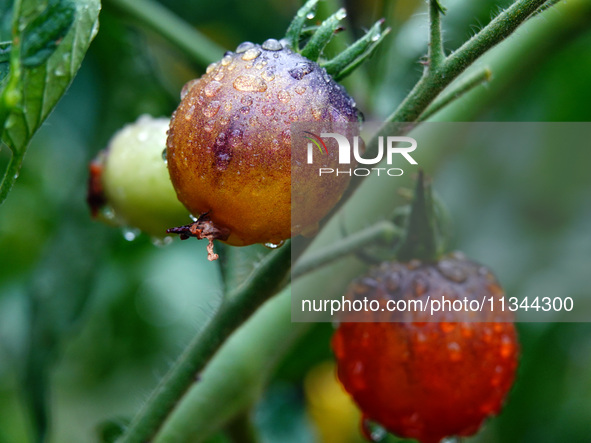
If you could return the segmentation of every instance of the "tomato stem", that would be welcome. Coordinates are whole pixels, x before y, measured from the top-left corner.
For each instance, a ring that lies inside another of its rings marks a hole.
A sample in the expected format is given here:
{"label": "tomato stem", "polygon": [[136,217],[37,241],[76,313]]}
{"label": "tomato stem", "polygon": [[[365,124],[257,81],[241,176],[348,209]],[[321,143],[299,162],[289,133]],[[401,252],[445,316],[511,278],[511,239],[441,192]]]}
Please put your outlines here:
{"label": "tomato stem", "polygon": [[440,241],[431,187],[430,183],[426,179],[422,170],[420,170],[418,175],[415,192],[406,226],[405,234],[401,243],[396,252],[397,259],[401,261],[408,261],[416,259],[426,262],[435,262],[441,255]]}

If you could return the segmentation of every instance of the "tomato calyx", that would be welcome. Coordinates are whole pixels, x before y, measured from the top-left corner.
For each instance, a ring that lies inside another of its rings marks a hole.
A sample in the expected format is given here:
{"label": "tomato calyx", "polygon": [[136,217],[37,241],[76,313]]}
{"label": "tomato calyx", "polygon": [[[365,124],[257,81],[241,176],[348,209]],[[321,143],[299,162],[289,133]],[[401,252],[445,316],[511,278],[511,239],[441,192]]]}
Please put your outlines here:
{"label": "tomato calyx", "polygon": [[166,232],[170,234],[178,234],[181,240],[185,240],[191,237],[194,237],[200,240],[203,239],[208,239],[209,243],[207,247],[209,261],[216,261],[220,256],[213,251],[213,240],[219,240],[224,241],[228,239],[230,235],[230,230],[216,225],[211,219],[208,212],[207,212],[200,215],[194,223],[168,229]]}

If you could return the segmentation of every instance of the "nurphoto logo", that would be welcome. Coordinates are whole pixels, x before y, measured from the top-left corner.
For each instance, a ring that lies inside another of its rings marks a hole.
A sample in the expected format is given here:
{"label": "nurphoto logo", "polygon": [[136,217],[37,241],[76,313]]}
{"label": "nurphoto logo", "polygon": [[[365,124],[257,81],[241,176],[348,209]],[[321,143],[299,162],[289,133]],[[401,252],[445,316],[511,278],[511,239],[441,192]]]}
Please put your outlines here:
{"label": "nurphoto logo", "polygon": [[[307,150],[307,164],[314,164],[315,146],[320,155],[328,155],[329,151],[323,138],[330,137],[335,139],[338,144],[338,164],[343,165],[352,165],[351,152],[353,156],[355,164],[366,165],[376,165],[382,161],[385,154],[387,166],[392,166],[395,160],[399,160],[401,155],[410,165],[417,165],[416,160],[409,154],[417,149],[417,142],[414,138],[405,136],[378,136],[378,151],[374,158],[365,158],[360,151],[360,136],[354,136],[352,142],[353,149],[351,149],[351,143],[347,137],[338,133],[322,133],[318,136],[308,131],[304,131],[304,138],[308,139]],[[382,174],[395,177],[403,175],[404,171],[398,167],[373,167],[335,168],[321,167],[317,170],[320,176],[333,174],[344,175],[367,176],[371,174]]]}

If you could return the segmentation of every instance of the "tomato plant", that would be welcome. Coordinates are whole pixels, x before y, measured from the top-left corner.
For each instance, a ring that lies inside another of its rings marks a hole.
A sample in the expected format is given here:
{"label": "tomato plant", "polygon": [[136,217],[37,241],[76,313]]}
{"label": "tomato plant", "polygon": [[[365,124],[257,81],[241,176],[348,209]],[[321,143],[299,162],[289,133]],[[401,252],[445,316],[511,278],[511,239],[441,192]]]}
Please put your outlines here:
{"label": "tomato plant", "polygon": [[[404,432],[380,414],[403,403],[388,402],[390,380],[385,371],[374,378],[369,398],[346,395],[332,369],[336,360],[329,345],[335,329],[331,323],[291,322],[291,289],[340,298],[349,282],[368,273],[369,262],[394,260],[387,255],[403,240],[405,226],[419,226],[405,209],[416,168],[388,181],[343,174],[327,192],[321,208],[295,231],[291,225],[287,129],[295,120],[338,121],[396,123],[398,135],[439,122],[584,122],[590,120],[591,6],[588,0],[445,1],[257,1],[183,2],[179,0],[0,0],[0,171],[0,442],[55,441],[359,442],[364,436],[351,424],[364,414],[398,436],[434,441],[451,433],[466,434],[469,427],[498,409],[506,390],[499,392],[489,412],[470,413],[472,388],[443,386],[433,402],[409,387],[399,399],[427,409],[423,434]],[[452,142],[438,133],[432,150],[419,147],[415,155],[450,213],[453,246],[493,270],[509,297],[525,300],[574,300],[571,312],[585,317],[588,281],[588,152],[579,141],[587,138],[585,123],[572,124],[564,137],[556,140],[546,126],[510,130],[486,133],[486,126],[472,126]],[[486,422],[473,441],[587,441],[589,417],[589,327],[583,323],[554,323],[551,315],[536,323],[517,323],[522,351],[516,381],[500,416]],[[355,350],[378,372],[412,349],[402,330],[416,338],[421,331],[404,323],[362,323],[343,327]],[[455,362],[443,363],[443,354],[461,327],[444,336],[437,322],[424,327],[434,334],[433,360],[440,363],[441,371],[420,365],[401,374],[433,377],[453,371]],[[150,130],[139,128],[130,141],[114,147],[121,130],[145,114],[162,123],[149,150]],[[495,361],[473,341],[465,342],[475,376],[489,377]],[[364,327],[392,349],[374,359],[358,346]],[[89,163],[112,144],[112,154],[93,164],[90,200],[105,224],[92,219],[88,205]],[[270,170],[263,159],[283,166],[284,174],[261,187]],[[379,131],[364,135],[368,159],[378,148]],[[184,237],[205,237],[213,243],[164,237],[168,228]],[[515,356],[512,352],[501,386],[509,386]],[[339,368],[347,391],[357,378]],[[373,437],[398,442],[398,437],[374,431]],[[314,192],[301,197],[318,210]],[[473,325],[474,336],[485,336],[484,325]],[[238,167],[239,161],[253,163],[249,173]],[[462,137],[471,149],[453,146]],[[503,139],[501,145],[487,144],[487,139]],[[465,409],[447,416],[452,406]],[[413,260],[406,252],[400,263]]]}

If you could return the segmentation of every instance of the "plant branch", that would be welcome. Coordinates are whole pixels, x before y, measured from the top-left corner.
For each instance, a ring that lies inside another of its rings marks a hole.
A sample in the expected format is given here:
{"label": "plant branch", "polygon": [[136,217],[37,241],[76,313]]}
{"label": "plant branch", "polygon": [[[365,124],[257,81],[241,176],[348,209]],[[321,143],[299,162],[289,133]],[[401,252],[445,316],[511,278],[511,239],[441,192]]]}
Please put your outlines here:
{"label": "plant branch", "polygon": [[291,265],[291,246],[289,242],[266,257],[248,279],[239,287],[227,296],[219,310],[201,332],[196,335],[174,365],[163,378],[144,406],[132,422],[120,441],[126,443],[142,443],[151,440],[161,427],[164,421],[193,383],[199,380],[200,374],[210,359],[230,335],[241,325],[267,300],[274,295],[285,280]]}
{"label": "plant branch", "polygon": [[475,88],[484,83],[490,81],[492,74],[489,68],[483,68],[465,76],[466,78],[460,78],[456,86],[452,84],[448,91],[444,91],[441,95],[434,100],[431,104],[420,116],[418,120],[420,122],[425,121],[451,103],[460,98]]}
{"label": "plant branch", "polygon": [[185,21],[160,4],[153,0],[104,0],[104,3],[132,17],[145,27],[157,33],[191,57],[199,66],[204,67],[221,58],[226,50],[195,29]]}
{"label": "plant branch", "polygon": [[444,12],[438,0],[429,0],[430,36],[428,54],[428,62],[426,69],[429,71],[437,70],[445,59],[445,55],[442,38],[441,15]]}
{"label": "plant branch", "polygon": [[546,0],[517,0],[456,51],[446,58],[438,69],[428,70],[396,110],[387,118],[387,122],[415,122],[428,106],[438,95],[446,87],[479,57],[506,38],[521,24],[529,18],[538,8],[544,4]]}
{"label": "plant branch", "polygon": [[373,243],[390,244],[401,237],[402,230],[389,221],[381,221],[363,230],[350,235],[331,246],[323,248],[307,257],[303,257],[294,267],[291,275],[293,280],[309,272],[314,271],[339,259],[346,255],[357,251],[364,248]]}

